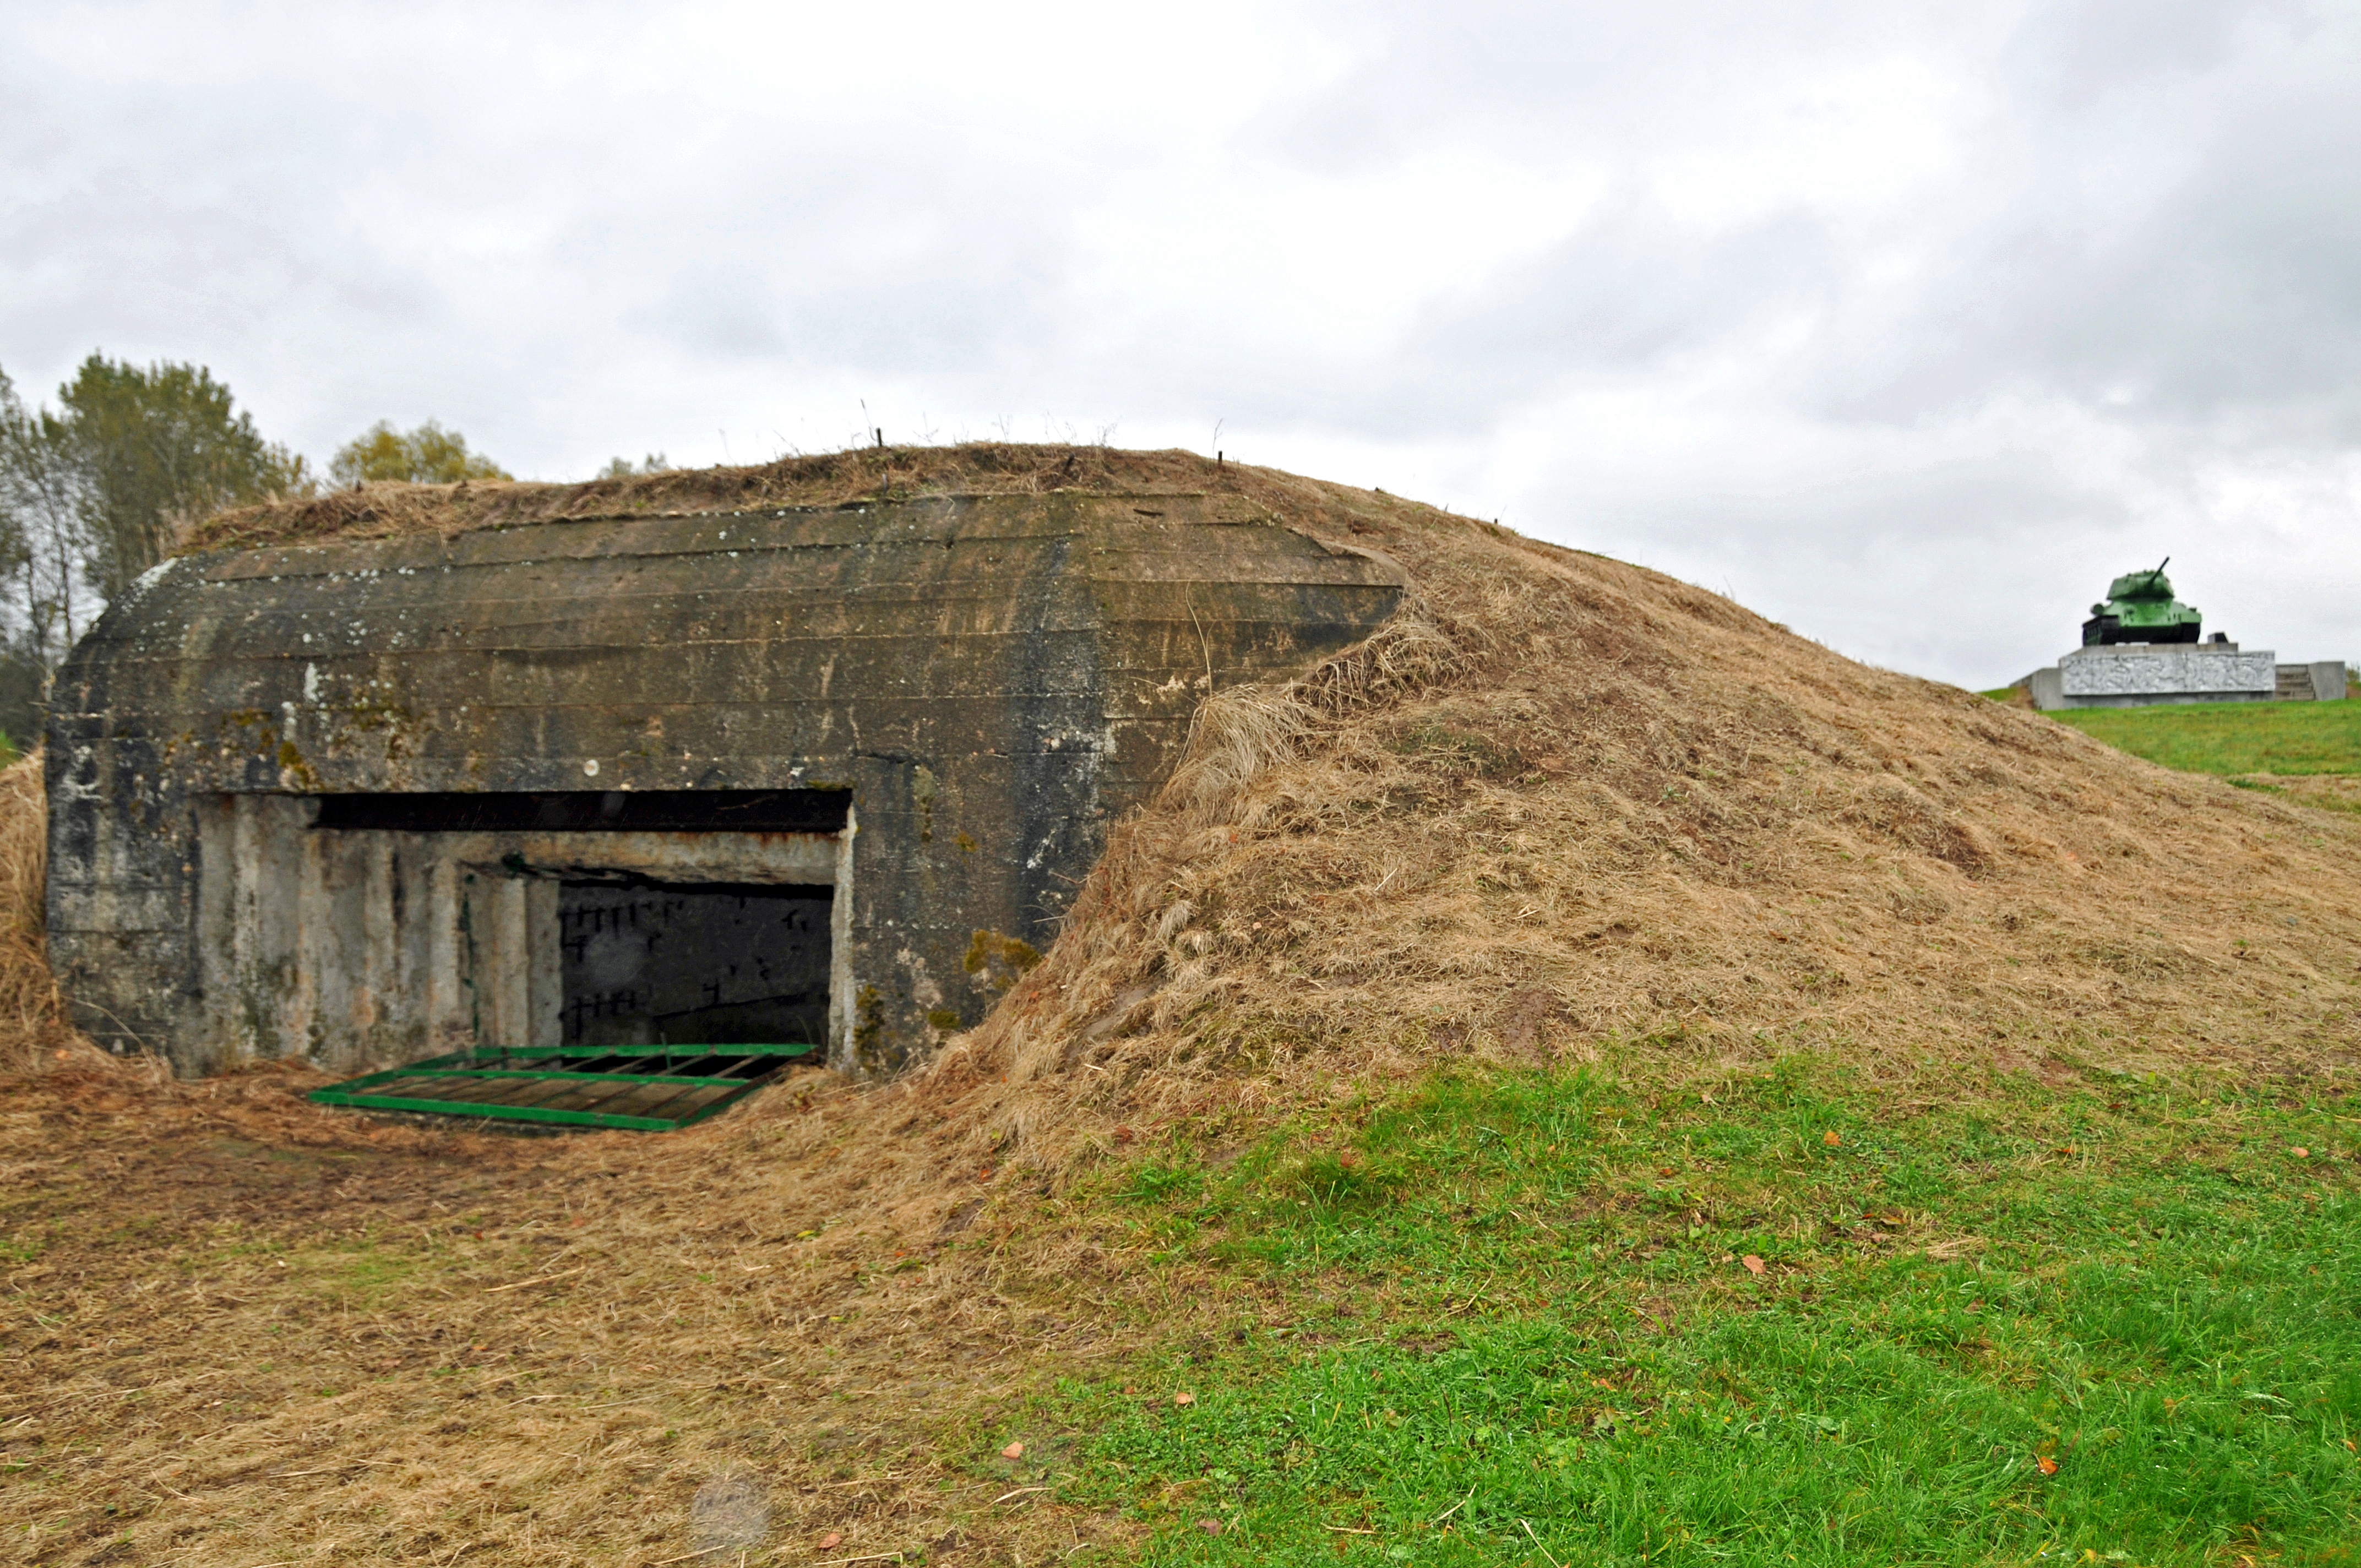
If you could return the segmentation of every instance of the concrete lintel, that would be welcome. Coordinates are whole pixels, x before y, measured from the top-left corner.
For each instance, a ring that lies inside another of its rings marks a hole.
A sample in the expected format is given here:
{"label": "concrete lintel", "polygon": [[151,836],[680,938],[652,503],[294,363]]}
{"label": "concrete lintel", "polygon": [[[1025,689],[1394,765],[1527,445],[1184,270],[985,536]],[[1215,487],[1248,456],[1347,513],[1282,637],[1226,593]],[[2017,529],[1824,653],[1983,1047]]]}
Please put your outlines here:
{"label": "concrete lintel", "polygon": [[544,833],[446,833],[432,835],[438,853],[456,861],[544,877],[640,875],[664,882],[721,882],[831,887],[839,879],[840,835],[833,833],[606,832],[548,832]]}

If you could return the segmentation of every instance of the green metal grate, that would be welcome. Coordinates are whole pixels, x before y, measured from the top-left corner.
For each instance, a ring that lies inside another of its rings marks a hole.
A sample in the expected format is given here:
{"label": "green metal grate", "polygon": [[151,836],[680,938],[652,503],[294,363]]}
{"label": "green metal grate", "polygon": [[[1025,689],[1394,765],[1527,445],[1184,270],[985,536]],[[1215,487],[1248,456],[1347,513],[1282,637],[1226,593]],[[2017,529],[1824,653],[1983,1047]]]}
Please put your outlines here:
{"label": "green metal grate", "polygon": [[733,1044],[478,1047],[366,1075],[312,1091],[312,1102],[360,1109],[654,1132],[676,1130],[719,1112],[754,1091],[787,1065],[818,1050],[812,1044]]}

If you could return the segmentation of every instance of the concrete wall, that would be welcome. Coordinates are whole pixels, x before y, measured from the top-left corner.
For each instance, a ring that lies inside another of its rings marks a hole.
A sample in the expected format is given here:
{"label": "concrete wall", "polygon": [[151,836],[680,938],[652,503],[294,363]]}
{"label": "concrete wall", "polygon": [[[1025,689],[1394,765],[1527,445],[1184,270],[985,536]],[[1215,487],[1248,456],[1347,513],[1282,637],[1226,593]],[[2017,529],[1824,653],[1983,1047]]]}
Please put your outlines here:
{"label": "concrete wall", "polygon": [[2270,699],[2276,685],[2275,655],[2268,652],[2246,652],[2231,645],[2198,644],[2139,644],[2086,647],[2070,652],[2055,667],[2036,672],[2027,681],[2037,707],[2040,709]]}
{"label": "concrete wall", "polygon": [[[334,1068],[386,1065],[454,1042],[539,1039],[548,1022],[533,933],[554,918],[555,868],[636,852],[608,833],[595,849],[311,828],[308,799],[341,793],[850,789],[855,827],[835,839],[830,1059],[851,1070],[892,1070],[980,1017],[1031,952],[1046,947],[1115,815],[1165,777],[1206,691],[1292,674],[1374,630],[1400,602],[1400,574],[1379,556],[1325,546],[1229,498],[1061,494],[584,521],[187,557],[157,569],[110,609],[58,675],[49,729],[51,957],[80,1023],[113,1044],[162,1049],[187,1073],[256,1055],[307,1054]],[[684,835],[645,849],[658,881],[752,881],[762,846],[696,846]]]}

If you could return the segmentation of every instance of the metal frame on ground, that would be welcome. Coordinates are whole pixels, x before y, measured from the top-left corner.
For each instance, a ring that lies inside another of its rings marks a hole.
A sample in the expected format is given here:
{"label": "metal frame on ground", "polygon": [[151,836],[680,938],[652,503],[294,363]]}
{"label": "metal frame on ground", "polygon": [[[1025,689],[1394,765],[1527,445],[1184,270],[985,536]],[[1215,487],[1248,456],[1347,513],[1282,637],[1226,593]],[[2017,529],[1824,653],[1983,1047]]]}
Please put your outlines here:
{"label": "metal frame on ground", "polygon": [[718,1113],[759,1089],[793,1060],[819,1050],[811,1044],[734,1044],[727,1045],[614,1045],[471,1048],[366,1075],[310,1092],[314,1103],[358,1109],[629,1130],[674,1131]]}

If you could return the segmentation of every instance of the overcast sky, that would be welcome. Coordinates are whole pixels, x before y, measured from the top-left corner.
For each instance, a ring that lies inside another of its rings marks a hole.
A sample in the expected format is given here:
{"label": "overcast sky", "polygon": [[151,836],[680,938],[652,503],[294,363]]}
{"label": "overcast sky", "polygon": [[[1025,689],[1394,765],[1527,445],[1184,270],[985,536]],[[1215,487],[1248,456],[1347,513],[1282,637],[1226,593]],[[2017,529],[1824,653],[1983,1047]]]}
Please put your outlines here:
{"label": "overcast sky", "polygon": [[895,441],[1049,437],[1212,450],[1427,499],[1698,581],[1858,658],[1974,686],[1996,685],[2062,652],[2108,578],[2171,554],[2174,583],[2215,629],[2289,660],[2361,656],[2361,6],[2297,3],[1439,4],[430,5],[0,4],[0,363],[28,399],[50,391],[88,351],[208,364],[274,437],[320,459],[376,419],[444,421],[522,477],[579,478],[616,454],[698,465],[840,447],[873,424]]}

